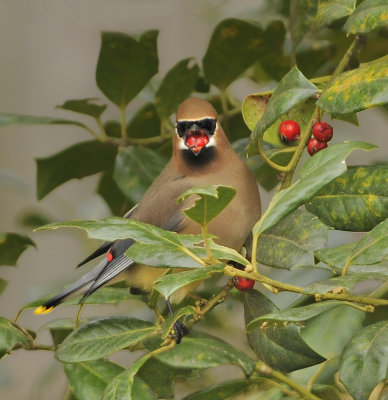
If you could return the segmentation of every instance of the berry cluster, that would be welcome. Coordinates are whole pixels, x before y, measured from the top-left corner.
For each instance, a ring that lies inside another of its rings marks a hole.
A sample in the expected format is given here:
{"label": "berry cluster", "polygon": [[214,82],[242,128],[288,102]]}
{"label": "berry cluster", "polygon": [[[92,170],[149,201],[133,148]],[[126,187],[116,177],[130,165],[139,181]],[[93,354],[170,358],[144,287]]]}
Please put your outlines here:
{"label": "berry cluster", "polygon": [[[333,129],[331,125],[323,121],[320,121],[315,123],[312,130],[312,134],[314,137],[309,140],[307,147],[308,153],[312,155],[328,146],[327,142],[331,140],[333,136]],[[298,123],[292,120],[285,120],[280,124],[279,129],[279,134],[282,140],[287,143],[297,140],[299,140],[300,131],[300,127]]]}

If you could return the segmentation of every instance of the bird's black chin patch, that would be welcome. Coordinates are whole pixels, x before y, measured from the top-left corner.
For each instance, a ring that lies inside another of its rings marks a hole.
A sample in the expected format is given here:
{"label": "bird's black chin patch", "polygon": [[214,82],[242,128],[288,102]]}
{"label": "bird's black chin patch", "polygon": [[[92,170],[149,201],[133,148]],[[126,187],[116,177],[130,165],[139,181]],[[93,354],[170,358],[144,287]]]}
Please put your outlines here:
{"label": "bird's black chin patch", "polygon": [[206,146],[202,148],[198,154],[196,154],[190,149],[183,149],[182,151],[183,159],[188,165],[193,166],[201,166],[205,165],[209,163],[214,159],[215,155],[215,148],[214,146],[206,147]]}

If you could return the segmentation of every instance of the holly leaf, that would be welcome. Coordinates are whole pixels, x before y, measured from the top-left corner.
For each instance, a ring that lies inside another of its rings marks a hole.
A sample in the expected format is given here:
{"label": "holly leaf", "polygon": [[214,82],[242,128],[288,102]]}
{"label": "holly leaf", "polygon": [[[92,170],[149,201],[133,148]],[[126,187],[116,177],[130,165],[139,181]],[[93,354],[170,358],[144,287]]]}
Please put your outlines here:
{"label": "holly leaf", "polygon": [[267,327],[261,327],[255,322],[265,314],[277,309],[275,305],[266,297],[256,290],[251,290],[244,294],[244,305],[245,321],[248,331],[248,340],[250,345],[260,360],[264,361],[267,365],[278,370],[288,372],[321,363],[324,359],[310,348],[303,340],[300,332],[300,328],[295,325],[279,326],[271,325]]}
{"label": "holly leaf", "polygon": [[184,202],[189,196],[194,195],[199,196],[199,199],[195,200],[194,204],[190,207],[184,210],[185,213],[189,218],[203,226],[207,226],[230,202],[236,194],[236,189],[227,186],[217,185],[212,185],[205,187],[197,187],[186,190],[178,199],[178,203]]}
{"label": "holly leaf", "polygon": [[58,108],[90,116],[98,119],[108,106],[104,104],[101,105],[94,102],[99,99],[91,98],[87,98],[83,99],[76,99],[68,100],[61,105],[57,106]]}
{"label": "holly leaf", "polygon": [[270,126],[282,116],[282,115],[301,102],[317,92],[318,88],[313,84],[295,67],[294,67],[282,78],[272,95],[265,108],[264,114],[262,116],[258,121],[251,135],[251,142],[247,148],[247,153],[250,155],[257,153],[258,140]]}
{"label": "holly leaf", "polygon": [[98,173],[112,167],[117,151],[113,145],[94,140],[77,143],[60,152],[48,157],[36,159],[37,167],[37,194],[38,200],[42,199],[53,190],[62,184],[72,179],[78,179]]}
{"label": "holly leaf", "polygon": [[143,88],[152,77],[158,71],[157,40],[158,31],[153,30],[143,33],[137,40],[132,36],[121,33],[111,32],[103,32],[99,57],[96,72],[96,81],[99,88],[105,95],[110,100],[119,107],[124,108]]}
{"label": "holly leaf", "polygon": [[325,25],[329,25],[335,21],[349,15],[353,13],[356,7],[356,0],[321,0],[318,5],[317,13],[315,18],[315,22],[319,28]]}
{"label": "holly leaf", "polygon": [[382,59],[363,64],[358,68],[341,74],[330,83],[318,101],[317,105],[331,114],[346,114],[353,113],[387,103],[388,101],[388,60]]}
{"label": "holly leaf", "polygon": [[388,364],[388,321],[382,321],[366,327],[352,338],[340,359],[339,376],[340,379],[355,400],[367,400],[373,388],[381,381],[387,378]]}
{"label": "holly leaf", "polygon": [[275,225],[261,234],[258,243],[258,261],[262,264],[268,265],[277,268],[291,269],[301,267],[313,267],[315,264],[314,255],[314,251],[323,247],[327,241],[327,235],[329,228],[308,212],[300,210],[296,210],[289,215],[281,220]]}
{"label": "holly leaf", "polygon": [[35,243],[27,236],[14,233],[0,233],[0,265],[16,266],[18,259],[23,252],[30,247],[36,247]]}
{"label": "holly leaf", "polygon": [[140,342],[155,331],[154,326],[148,322],[134,318],[124,317],[103,317],[87,323],[69,335],[58,348],[56,355],[58,359],[64,362],[78,362],[96,360],[104,356]]}
{"label": "holly leaf", "polygon": [[195,63],[190,67],[189,65],[193,59],[191,58],[187,58],[177,63],[173,68],[169,70],[160,85],[155,95],[155,104],[158,114],[161,119],[165,119],[175,112],[180,103],[184,101],[193,91],[197,82],[199,73],[199,68]]}
{"label": "holly leaf", "polygon": [[130,147],[120,148],[115,163],[114,174],[113,176],[115,181],[120,189],[131,201],[135,203],[139,202],[148,188],[160,173],[166,164],[167,160],[158,153],[150,149],[143,147],[128,146]]}
{"label": "holly leaf", "polygon": [[64,363],[64,369],[70,385],[72,393],[76,396],[77,400],[101,400],[104,391],[107,384],[123,371],[123,367],[117,364],[107,360],[100,359],[100,360],[76,363]]}
{"label": "holly leaf", "polygon": [[[221,90],[223,90],[257,60],[259,60],[265,49],[264,31],[259,27],[248,22],[238,19],[230,18],[222,21],[217,25],[212,35],[205,55],[203,61],[204,74],[208,81],[212,83]],[[233,61],[231,60],[232,55]]]}
{"label": "holly leaf", "polygon": [[388,6],[386,0],[365,0],[360,4],[358,5],[353,14],[349,17],[344,26],[344,30],[349,34],[364,33],[377,29],[384,26],[388,24]]}

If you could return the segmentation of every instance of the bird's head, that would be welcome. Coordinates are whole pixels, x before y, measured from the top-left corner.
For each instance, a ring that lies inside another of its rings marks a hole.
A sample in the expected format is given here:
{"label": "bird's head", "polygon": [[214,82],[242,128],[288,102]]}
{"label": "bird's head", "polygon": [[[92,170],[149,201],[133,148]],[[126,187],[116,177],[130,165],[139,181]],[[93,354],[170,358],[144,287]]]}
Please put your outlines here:
{"label": "bird's head", "polygon": [[181,104],[177,111],[176,122],[176,133],[179,139],[178,141],[178,145],[181,150],[189,150],[196,156],[198,156],[202,150],[215,145],[215,138],[217,130],[217,115],[216,111],[212,105],[206,101],[198,98],[189,98]]}

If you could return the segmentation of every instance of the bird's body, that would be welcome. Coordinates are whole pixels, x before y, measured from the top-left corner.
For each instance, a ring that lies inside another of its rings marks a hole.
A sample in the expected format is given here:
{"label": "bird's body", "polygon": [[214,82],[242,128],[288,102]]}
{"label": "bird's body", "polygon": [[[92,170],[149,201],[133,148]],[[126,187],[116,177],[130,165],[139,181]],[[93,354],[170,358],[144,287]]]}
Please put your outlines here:
{"label": "bird's body", "polygon": [[[190,188],[198,186],[208,186],[213,184],[230,186],[237,190],[232,202],[209,224],[209,232],[217,236],[216,242],[237,250],[241,248],[255,223],[260,218],[260,199],[256,181],[251,173],[233,149],[216,119],[217,115],[213,107],[206,101],[196,98],[189,98],[179,108],[177,114],[177,133],[174,137],[173,155],[169,162],[147,191],[137,206],[125,216],[130,218],[183,234],[197,234],[201,232],[200,226],[185,216],[183,210],[192,204],[195,199],[191,196],[181,204],[177,204],[178,197]],[[125,279],[131,287],[150,292],[155,280],[166,270],[136,264],[124,255],[125,250],[135,242],[131,239],[125,239],[111,243],[107,243],[85,260],[85,262],[99,255],[106,253],[106,257],[91,271],[64,291],[47,302],[40,311],[46,310],[55,306],[72,294],[81,290],[85,297],[108,282]],[[180,302],[193,287],[188,286],[181,289],[173,294],[171,302]]]}

